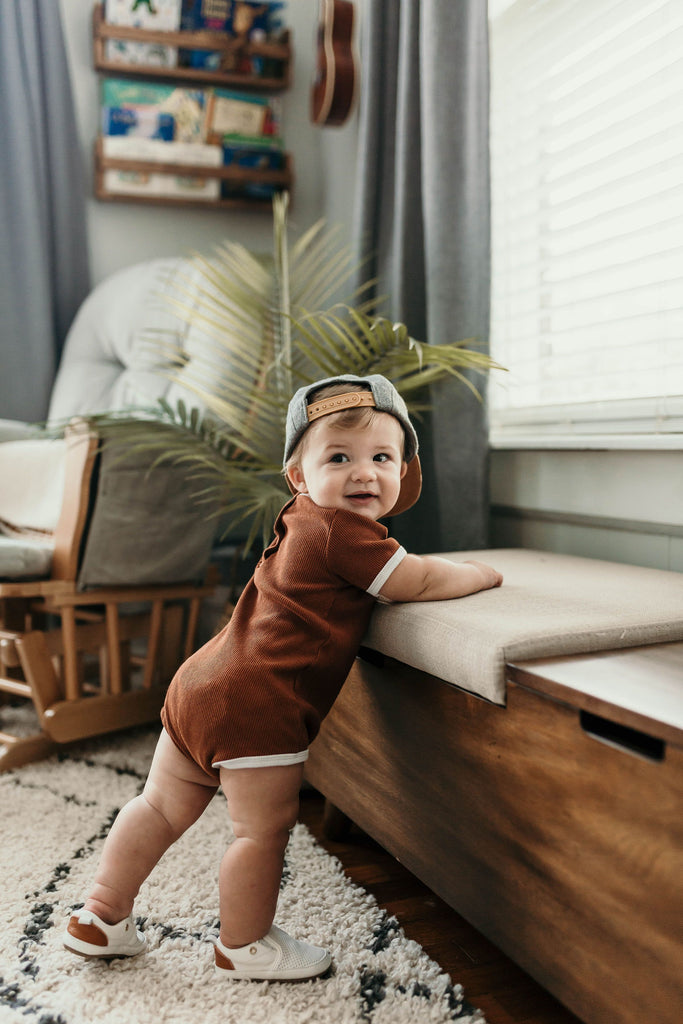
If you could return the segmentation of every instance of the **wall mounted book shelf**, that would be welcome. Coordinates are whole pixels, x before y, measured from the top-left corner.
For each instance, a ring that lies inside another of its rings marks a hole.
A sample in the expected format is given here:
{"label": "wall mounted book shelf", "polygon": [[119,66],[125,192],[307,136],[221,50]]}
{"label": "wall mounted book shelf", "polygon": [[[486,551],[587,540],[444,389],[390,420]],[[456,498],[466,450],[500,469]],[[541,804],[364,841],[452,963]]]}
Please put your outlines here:
{"label": "wall mounted book shelf", "polygon": [[[289,30],[283,31],[281,40],[257,42],[231,37],[223,33],[204,31],[155,31],[127,26],[109,24],[104,19],[103,7],[98,2],[93,9],[93,54],[95,70],[108,74],[199,83],[272,92],[289,89],[292,51]],[[236,71],[216,70],[178,66],[159,66],[148,64],[128,64],[106,58],[105,42],[111,39],[175,47],[179,49],[213,51],[234,59],[239,57],[260,58],[276,66],[278,73],[266,76]]]}
{"label": "wall mounted book shelf", "polygon": [[[104,16],[104,4],[96,3],[92,9],[93,67],[104,78],[126,79],[187,89],[207,90],[210,95],[221,90],[238,90],[243,94],[279,93],[289,88],[292,53],[289,29],[283,29],[275,40],[251,40],[213,31],[160,31],[107,23]],[[233,163],[206,165],[202,153],[195,153],[197,160],[176,161],[171,145],[167,155],[158,147],[152,158],[145,144],[134,154],[114,153],[107,134],[97,137],[94,150],[95,172],[94,195],[100,201],[221,209],[242,208],[271,210],[273,191],[291,191],[294,180],[292,155],[284,152],[272,159],[253,157],[253,166],[247,166],[249,159],[236,158]],[[181,63],[176,65],[143,63],[112,59],[107,43],[113,41],[174,48]],[[181,61],[192,51],[210,52],[217,67],[184,66]],[[260,137],[254,142],[267,143],[267,137]],[[258,68],[258,72],[241,70],[245,67]]]}

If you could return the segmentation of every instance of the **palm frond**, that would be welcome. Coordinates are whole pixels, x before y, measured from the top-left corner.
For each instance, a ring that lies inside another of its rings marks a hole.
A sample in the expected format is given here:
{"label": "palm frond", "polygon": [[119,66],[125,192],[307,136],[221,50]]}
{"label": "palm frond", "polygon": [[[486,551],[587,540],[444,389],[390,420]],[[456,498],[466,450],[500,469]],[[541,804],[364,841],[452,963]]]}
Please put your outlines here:
{"label": "palm frond", "polygon": [[191,328],[192,344],[184,351],[169,334],[149,334],[148,343],[170,378],[183,388],[194,408],[179,400],[175,408],[163,400],[155,408],[91,418],[94,426],[108,441],[132,452],[145,451],[188,470],[198,500],[207,504],[231,529],[248,523],[247,549],[259,538],[267,544],[276,515],[289,494],[280,467],[286,409],[292,393],[298,386],[342,373],[380,373],[392,380],[412,411],[424,408],[423,388],[438,380],[452,379],[479,397],[470,375],[502,368],[477,348],[473,339],[426,345],[410,336],[407,326],[376,315],[378,300],[371,298],[372,280],[356,286],[362,265],[340,241],[342,230],[317,222],[290,245],[287,238],[287,196],[273,200],[274,256],[256,255],[238,243],[226,242],[210,257],[195,255],[183,282],[168,302],[180,320]]}
{"label": "palm frond", "polygon": [[445,376],[453,376],[478,396],[477,388],[462,371],[473,371],[484,374],[493,369],[504,369],[486,354],[467,347],[474,340],[425,345],[411,337],[405,325],[379,317],[371,317],[351,307],[336,307],[340,312],[308,313],[297,324],[297,345],[306,352],[312,363],[328,377],[340,372],[339,365],[345,366],[347,371],[361,374],[379,373],[390,378],[404,398],[408,399],[410,394]]}

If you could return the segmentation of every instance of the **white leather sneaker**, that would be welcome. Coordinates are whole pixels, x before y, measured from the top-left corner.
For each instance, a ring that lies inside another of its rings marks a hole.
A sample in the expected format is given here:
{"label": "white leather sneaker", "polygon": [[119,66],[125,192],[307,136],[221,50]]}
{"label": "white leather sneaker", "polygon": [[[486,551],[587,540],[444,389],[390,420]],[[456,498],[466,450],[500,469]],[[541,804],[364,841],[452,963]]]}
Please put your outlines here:
{"label": "white leather sneaker", "polygon": [[107,924],[92,912],[81,909],[71,916],[63,938],[64,947],[71,952],[86,958],[109,958],[135,956],[143,951],[147,944],[143,933],[137,930],[132,915],[114,925]]}
{"label": "white leather sneaker", "polygon": [[215,974],[230,979],[273,980],[297,980],[315,977],[323,973],[331,965],[331,956],[326,950],[294,939],[274,924],[266,936],[247,945],[236,949],[227,948],[217,939],[215,943]]}

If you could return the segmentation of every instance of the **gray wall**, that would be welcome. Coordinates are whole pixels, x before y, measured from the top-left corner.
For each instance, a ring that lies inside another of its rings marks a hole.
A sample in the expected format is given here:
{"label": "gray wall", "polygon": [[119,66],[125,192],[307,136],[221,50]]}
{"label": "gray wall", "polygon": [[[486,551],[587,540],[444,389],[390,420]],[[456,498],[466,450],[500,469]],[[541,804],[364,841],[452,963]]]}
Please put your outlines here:
{"label": "gray wall", "polygon": [[670,450],[626,451],[577,451],[499,450],[491,452],[491,544],[495,547],[524,547],[606,559],[656,568],[683,571],[683,452]]}
{"label": "gray wall", "polygon": [[[282,95],[285,143],[294,156],[295,183],[292,196],[291,225],[306,228],[322,216],[334,223],[350,224],[354,177],[348,170],[356,166],[356,117],[341,128],[320,129],[309,122],[309,95],[315,64],[318,5],[311,0],[290,0],[284,14],[292,32],[294,52],[293,87]],[[226,237],[245,244],[258,251],[269,250],[271,242],[270,218],[267,212],[217,211],[98,202],[92,197],[88,203],[88,234],[92,281],[94,285],[116,269],[156,256],[184,255],[193,250],[208,252]],[[89,189],[92,196],[93,148],[99,125],[99,77],[92,68],[92,0],[59,0],[76,105],[82,153]]]}

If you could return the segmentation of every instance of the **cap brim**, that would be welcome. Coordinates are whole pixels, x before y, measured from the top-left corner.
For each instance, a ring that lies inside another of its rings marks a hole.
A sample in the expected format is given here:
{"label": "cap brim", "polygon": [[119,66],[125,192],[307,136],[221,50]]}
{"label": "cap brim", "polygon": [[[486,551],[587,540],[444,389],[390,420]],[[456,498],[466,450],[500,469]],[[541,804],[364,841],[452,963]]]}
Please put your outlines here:
{"label": "cap brim", "polygon": [[406,473],[401,482],[401,487],[397,501],[390,511],[383,518],[397,515],[405,511],[414,505],[420,496],[422,484],[422,477],[419,456],[415,455],[412,460],[408,463]]}

